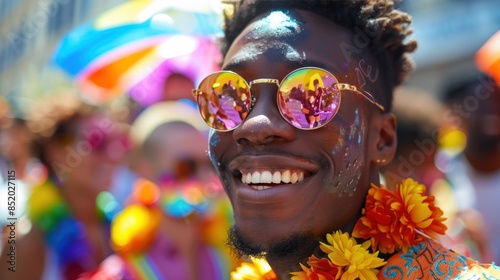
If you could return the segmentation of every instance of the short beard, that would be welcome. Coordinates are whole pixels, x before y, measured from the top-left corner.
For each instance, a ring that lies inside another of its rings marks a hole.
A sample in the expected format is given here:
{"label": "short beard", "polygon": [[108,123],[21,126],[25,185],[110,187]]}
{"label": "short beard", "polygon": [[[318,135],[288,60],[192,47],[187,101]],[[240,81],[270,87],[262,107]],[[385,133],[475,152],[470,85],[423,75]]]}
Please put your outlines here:
{"label": "short beard", "polygon": [[242,236],[241,232],[234,225],[229,229],[228,236],[228,245],[233,255],[238,258],[242,258],[244,256],[251,256],[259,258],[273,259],[284,258],[295,255],[305,244],[310,244],[311,240],[315,240],[312,234],[302,233],[296,233],[287,238],[274,243],[267,246],[250,242]]}

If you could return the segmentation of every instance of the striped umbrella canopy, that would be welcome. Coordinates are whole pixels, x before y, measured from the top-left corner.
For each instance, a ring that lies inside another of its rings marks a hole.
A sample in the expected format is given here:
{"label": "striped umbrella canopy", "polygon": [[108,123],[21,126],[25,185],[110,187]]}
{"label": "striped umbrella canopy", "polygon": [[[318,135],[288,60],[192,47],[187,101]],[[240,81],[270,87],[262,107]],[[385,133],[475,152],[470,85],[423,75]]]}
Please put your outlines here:
{"label": "striped umbrella canopy", "polygon": [[163,94],[163,83],[172,72],[185,75],[196,83],[207,73],[218,69],[221,55],[214,39],[222,33],[220,16],[217,8],[217,1],[206,1],[194,0],[182,1],[136,0],[127,2],[104,13],[93,21],[74,28],[61,39],[53,55],[52,61],[75,79],[87,99],[93,102],[102,103],[126,93],[144,105],[149,105],[159,100]]}

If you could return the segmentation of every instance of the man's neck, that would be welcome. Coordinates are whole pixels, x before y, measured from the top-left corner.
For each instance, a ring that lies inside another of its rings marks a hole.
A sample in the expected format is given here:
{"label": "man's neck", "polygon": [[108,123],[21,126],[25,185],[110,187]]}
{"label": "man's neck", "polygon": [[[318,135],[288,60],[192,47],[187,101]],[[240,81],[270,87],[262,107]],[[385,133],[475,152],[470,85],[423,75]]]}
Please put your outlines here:
{"label": "man's neck", "polygon": [[299,263],[305,264],[308,259],[315,251],[319,244],[318,242],[311,242],[311,244],[303,247],[299,250],[294,253],[293,256],[280,257],[272,258],[266,258],[266,259],[279,279],[282,280],[289,280],[291,277],[291,272],[295,272],[301,270]]}
{"label": "man's neck", "polygon": [[[289,256],[272,258],[267,256],[266,259],[280,280],[287,280],[291,278],[290,272],[294,272],[301,271],[300,263],[305,265],[310,256],[314,254],[318,257],[327,257],[325,256],[321,256],[322,251],[319,251],[320,240],[311,240],[310,242],[306,242],[303,246],[297,249],[294,253]],[[339,229],[343,232],[351,233],[357,221],[361,216],[360,212],[351,222],[341,229]],[[326,242],[325,238],[327,233],[326,233],[320,237],[322,242]],[[328,232],[329,234],[333,233],[333,229],[332,232]]]}

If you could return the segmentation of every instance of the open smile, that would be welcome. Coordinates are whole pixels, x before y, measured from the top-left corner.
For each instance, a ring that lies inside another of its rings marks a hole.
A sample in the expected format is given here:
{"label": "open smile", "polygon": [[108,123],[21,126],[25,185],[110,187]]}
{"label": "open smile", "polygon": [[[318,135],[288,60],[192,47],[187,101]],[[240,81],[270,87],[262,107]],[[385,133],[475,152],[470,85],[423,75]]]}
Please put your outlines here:
{"label": "open smile", "polygon": [[269,170],[257,171],[259,170],[249,171],[240,171],[242,175],[241,178],[242,183],[246,184],[253,188],[257,190],[266,190],[278,185],[289,184],[293,184],[301,182],[304,180],[306,172],[294,170],[287,169],[283,171],[276,170],[276,171]]}
{"label": "open smile", "polygon": [[283,156],[259,155],[261,156],[240,156],[230,162],[229,167],[230,171],[236,176],[235,180],[240,180],[242,184],[247,186],[254,190],[263,191],[271,189],[280,186],[288,186],[297,185],[318,171],[319,167],[314,163],[308,160],[300,158],[294,158]]}

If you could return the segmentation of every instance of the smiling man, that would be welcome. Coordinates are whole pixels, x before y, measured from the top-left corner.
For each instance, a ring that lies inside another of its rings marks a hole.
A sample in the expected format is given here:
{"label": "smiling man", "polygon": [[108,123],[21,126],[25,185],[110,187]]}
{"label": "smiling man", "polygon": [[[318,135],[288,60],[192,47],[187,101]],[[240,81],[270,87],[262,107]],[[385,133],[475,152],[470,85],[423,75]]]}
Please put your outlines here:
{"label": "smiling man", "polygon": [[[421,232],[422,236],[394,238],[395,245],[367,236],[368,220],[368,194],[372,184],[379,186],[379,166],[391,161],[396,149],[395,117],[390,111],[393,90],[404,80],[413,65],[405,56],[416,48],[416,41],[408,40],[410,19],[407,14],[393,9],[392,1],[242,1],[236,4],[234,15],[226,20],[226,45],[223,71],[209,75],[194,92],[206,123],[213,128],[210,138],[209,155],[218,172],[233,206],[235,223],[230,232],[230,243],[237,254],[266,258],[279,279],[289,279],[293,270],[296,279],[315,279],[312,274],[337,276],[350,272],[354,278],[367,279],[373,278],[388,260],[397,266],[398,253],[411,251],[411,246],[425,242],[421,250],[446,250],[428,239],[422,237],[444,232],[440,210],[428,203],[420,185],[410,180],[403,185],[418,191],[426,210],[418,208],[419,220],[415,231],[410,217],[411,233]],[[224,94],[223,85],[233,81],[238,92],[252,98],[244,118],[223,102],[230,98]],[[216,95],[225,114],[217,120],[225,126],[214,126],[201,99],[208,95]],[[311,124],[305,117],[307,105],[290,96],[291,90],[302,85],[306,89],[300,99],[307,100],[314,95],[316,120]],[[356,247],[348,244],[341,232],[372,241]],[[414,275],[401,263],[401,267],[411,279],[429,276],[427,269],[418,269],[423,275]],[[362,248],[361,260],[347,256]],[[327,242],[324,236],[338,231],[338,235],[328,237],[328,242],[319,247],[319,241]],[[379,279],[391,271],[380,270]],[[432,259],[427,265],[419,264],[420,268],[432,265]],[[401,240],[411,238],[409,245]]]}

